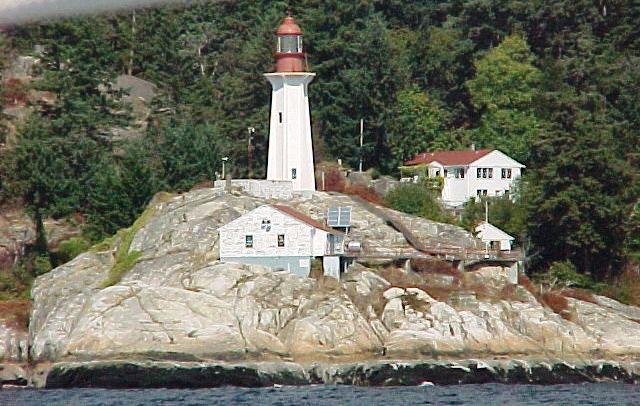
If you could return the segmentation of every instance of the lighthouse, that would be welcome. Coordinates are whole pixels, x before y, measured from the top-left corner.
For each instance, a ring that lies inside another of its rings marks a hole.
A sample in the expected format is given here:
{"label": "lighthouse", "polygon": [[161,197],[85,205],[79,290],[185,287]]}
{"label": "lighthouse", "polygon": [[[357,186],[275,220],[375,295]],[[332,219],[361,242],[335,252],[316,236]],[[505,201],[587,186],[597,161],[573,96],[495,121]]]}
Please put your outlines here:
{"label": "lighthouse", "polygon": [[302,31],[291,16],[287,16],[276,31],[275,72],[264,74],[272,87],[267,174],[267,180],[280,181],[291,181],[293,192],[310,192],[315,190],[315,182],[308,93],[308,85],[316,75],[308,72],[303,48]]}

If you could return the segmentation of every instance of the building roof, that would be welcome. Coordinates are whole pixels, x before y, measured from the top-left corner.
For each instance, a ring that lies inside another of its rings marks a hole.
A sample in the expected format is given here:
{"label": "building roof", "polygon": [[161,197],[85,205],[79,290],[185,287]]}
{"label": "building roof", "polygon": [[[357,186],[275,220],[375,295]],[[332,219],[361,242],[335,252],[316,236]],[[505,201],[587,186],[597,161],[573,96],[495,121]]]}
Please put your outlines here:
{"label": "building roof", "polygon": [[318,221],[308,216],[303,214],[288,206],[274,204],[270,206],[282,212],[315,228],[317,228],[332,234],[339,234],[337,235],[345,234],[340,231],[333,229]]}
{"label": "building roof", "polygon": [[474,150],[468,149],[470,150],[448,151],[425,152],[417,154],[413,159],[405,162],[405,165],[409,166],[423,164],[429,164],[433,162],[438,162],[444,166],[461,165],[469,164],[477,160],[490,153],[495,150],[487,149]]}
{"label": "building roof", "polygon": [[482,221],[475,229],[478,237],[483,241],[494,241],[507,240],[512,241],[516,239],[497,227],[487,222]]}

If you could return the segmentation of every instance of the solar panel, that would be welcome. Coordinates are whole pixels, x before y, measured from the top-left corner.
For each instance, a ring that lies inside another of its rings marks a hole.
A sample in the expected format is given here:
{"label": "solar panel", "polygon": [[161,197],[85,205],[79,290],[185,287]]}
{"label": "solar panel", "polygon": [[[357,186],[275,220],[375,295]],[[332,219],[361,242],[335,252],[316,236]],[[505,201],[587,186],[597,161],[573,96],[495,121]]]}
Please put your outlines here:
{"label": "solar panel", "polygon": [[350,227],[351,223],[351,207],[334,207],[328,209],[327,214],[327,225],[331,227]]}

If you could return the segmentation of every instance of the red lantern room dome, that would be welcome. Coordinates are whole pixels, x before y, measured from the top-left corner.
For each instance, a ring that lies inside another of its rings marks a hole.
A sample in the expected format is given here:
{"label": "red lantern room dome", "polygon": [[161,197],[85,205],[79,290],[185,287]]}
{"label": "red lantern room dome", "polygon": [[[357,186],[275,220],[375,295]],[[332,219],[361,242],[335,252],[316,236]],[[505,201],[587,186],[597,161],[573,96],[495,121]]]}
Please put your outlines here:
{"label": "red lantern room dome", "polygon": [[292,16],[286,16],[283,21],[276,31],[277,41],[277,47],[275,55],[276,61],[276,72],[305,72],[305,56],[303,52],[302,39],[302,31]]}
{"label": "red lantern room dome", "polygon": [[294,18],[291,16],[286,16],[283,21],[276,31],[276,35],[302,35],[302,32],[299,26],[295,22]]}

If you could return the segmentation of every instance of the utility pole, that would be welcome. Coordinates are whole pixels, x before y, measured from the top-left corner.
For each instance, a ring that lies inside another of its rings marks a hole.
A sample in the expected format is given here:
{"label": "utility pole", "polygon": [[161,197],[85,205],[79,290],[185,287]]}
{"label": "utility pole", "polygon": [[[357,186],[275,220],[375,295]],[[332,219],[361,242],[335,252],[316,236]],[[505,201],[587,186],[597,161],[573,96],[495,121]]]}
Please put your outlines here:
{"label": "utility pole", "polygon": [[134,58],[134,47],[136,43],[136,16],[135,9],[132,13],[132,39],[130,47],[130,57],[128,69],[128,75],[132,75],[133,70]]}
{"label": "utility pole", "polygon": [[229,157],[226,157],[226,156],[221,159],[222,161],[222,180],[226,180],[226,167],[225,165],[226,163],[229,159]]}
{"label": "utility pole", "polygon": [[[487,231],[489,222],[488,221],[488,199],[485,199],[485,231],[486,229]],[[489,241],[485,241],[485,258],[489,258]]]}
{"label": "utility pole", "polygon": [[360,121],[360,155],[359,168],[359,172],[363,172],[363,135],[364,125],[364,121],[362,118]]}
{"label": "utility pole", "polygon": [[247,162],[248,170],[248,178],[251,179],[253,174],[252,173],[253,148],[252,146],[253,134],[255,134],[256,130],[254,127],[249,127],[247,128],[248,134],[248,148],[247,152],[248,156],[248,164]]}

